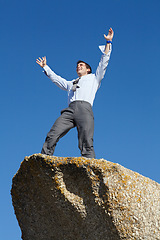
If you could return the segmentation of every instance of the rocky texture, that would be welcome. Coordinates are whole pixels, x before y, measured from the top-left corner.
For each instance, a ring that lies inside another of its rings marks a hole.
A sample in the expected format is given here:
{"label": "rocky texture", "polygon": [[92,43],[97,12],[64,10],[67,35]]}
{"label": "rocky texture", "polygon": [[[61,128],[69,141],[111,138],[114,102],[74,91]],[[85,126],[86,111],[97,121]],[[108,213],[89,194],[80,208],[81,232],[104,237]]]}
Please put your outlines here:
{"label": "rocky texture", "polygon": [[65,158],[51,157],[39,154],[36,154],[25,158],[21,165],[19,170],[13,179],[13,183],[11,192],[14,209],[22,232],[22,240],[115,240],[124,239],[129,240],[133,239],[140,240],[156,240],[160,239],[160,185],[157,183],[137,173],[123,167],[118,164],[112,163],[102,159],[98,160],[94,159],[78,158]]}

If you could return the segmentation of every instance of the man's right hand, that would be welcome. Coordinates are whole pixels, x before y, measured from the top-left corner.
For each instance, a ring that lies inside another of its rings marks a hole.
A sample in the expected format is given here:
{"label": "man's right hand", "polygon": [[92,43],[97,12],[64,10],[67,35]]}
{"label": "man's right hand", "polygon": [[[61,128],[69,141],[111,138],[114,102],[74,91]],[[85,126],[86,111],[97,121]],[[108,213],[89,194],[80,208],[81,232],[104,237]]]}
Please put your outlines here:
{"label": "man's right hand", "polygon": [[42,68],[47,65],[46,62],[46,56],[44,56],[43,58],[42,56],[42,60],[39,56],[39,59],[36,59],[36,63],[40,65]]}

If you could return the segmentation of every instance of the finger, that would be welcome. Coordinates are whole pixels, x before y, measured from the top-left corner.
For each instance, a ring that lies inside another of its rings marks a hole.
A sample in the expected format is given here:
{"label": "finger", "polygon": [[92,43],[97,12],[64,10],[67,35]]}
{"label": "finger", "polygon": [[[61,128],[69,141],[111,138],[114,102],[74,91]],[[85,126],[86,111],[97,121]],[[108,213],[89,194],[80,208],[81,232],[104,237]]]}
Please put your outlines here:
{"label": "finger", "polygon": [[46,61],[45,57],[42,57],[44,65],[45,63],[46,65]]}
{"label": "finger", "polygon": [[39,56],[40,61],[44,61],[40,58]]}
{"label": "finger", "polygon": [[36,61],[37,64],[40,65],[42,64]]}
{"label": "finger", "polygon": [[112,35],[113,34],[113,30],[114,29],[110,28],[111,30]]}

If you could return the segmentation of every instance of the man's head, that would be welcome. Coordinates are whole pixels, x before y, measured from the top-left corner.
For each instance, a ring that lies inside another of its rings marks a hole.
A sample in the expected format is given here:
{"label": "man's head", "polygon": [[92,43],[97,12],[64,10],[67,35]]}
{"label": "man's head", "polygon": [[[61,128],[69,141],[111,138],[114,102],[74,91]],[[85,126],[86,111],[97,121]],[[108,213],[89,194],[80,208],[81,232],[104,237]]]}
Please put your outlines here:
{"label": "man's head", "polygon": [[76,70],[79,77],[92,73],[92,69],[91,69],[90,65],[83,61],[79,60],[77,63],[77,67]]}

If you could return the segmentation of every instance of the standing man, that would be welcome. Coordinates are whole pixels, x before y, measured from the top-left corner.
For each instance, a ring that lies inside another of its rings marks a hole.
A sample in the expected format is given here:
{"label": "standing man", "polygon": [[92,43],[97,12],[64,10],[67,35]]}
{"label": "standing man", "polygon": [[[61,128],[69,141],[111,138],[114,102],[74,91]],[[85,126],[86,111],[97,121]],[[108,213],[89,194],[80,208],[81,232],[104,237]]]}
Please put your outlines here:
{"label": "standing man", "polygon": [[94,118],[93,114],[92,107],[96,92],[100,86],[102,80],[106,71],[107,66],[109,61],[112,47],[112,40],[114,34],[112,28],[110,28],[107,37],[104,33],[104,37],[106,40],[106,46],[98,46],[103,53],[95,74],[92,74],[92,70],[89,64],[88,64],[83,61],[78,61],[76,70],[77,72],[78,78],[71,81],[68,81],[54,73],[46,63],[46,57],[43,57],[36,60],[37,64],[38,64],[44,69],[45,73],[51,80],[54,83],[63,90],[66,90],[68,93],[68,101],[69,107],[61,111],[61,116],[57,119],[52,127],[48,133],[44,144],[41,152],[42,154],[53,155],[56,145],[60,138],[64,136],[71,128],[77,127],[79,144],[79,148],[83,157],[91,158],[95,158],[95,154],[93,146],[94,122]]}

